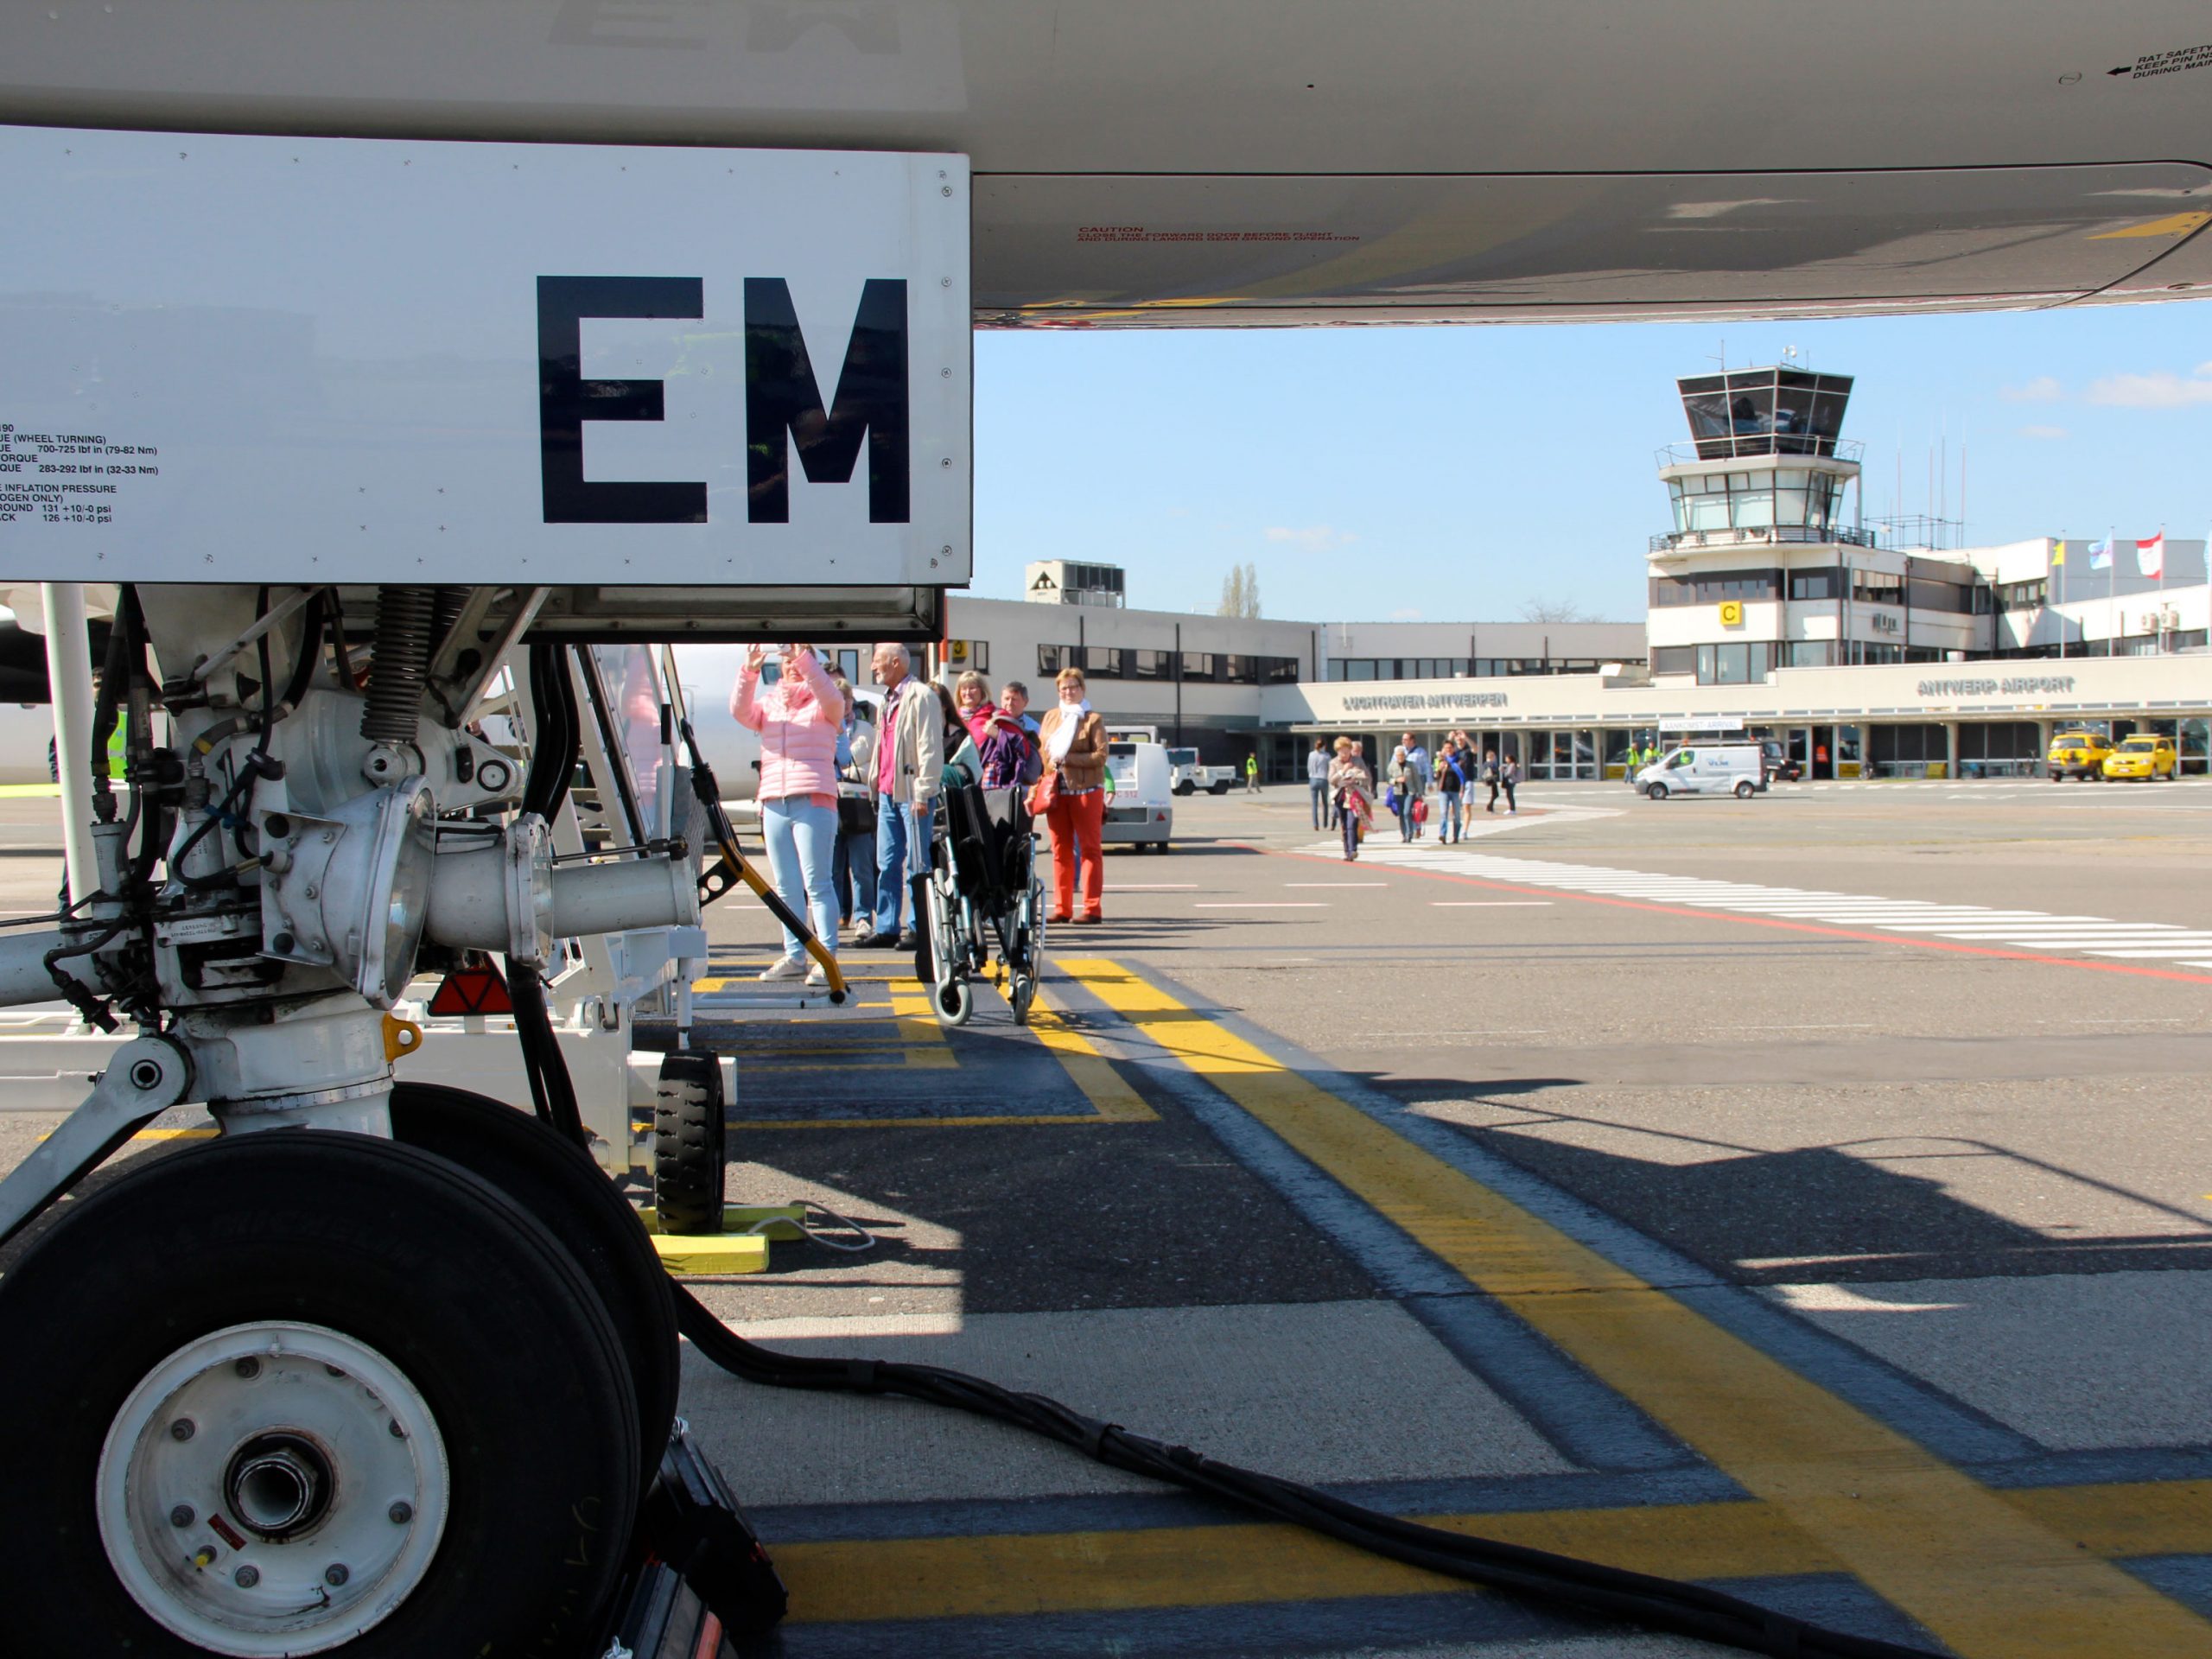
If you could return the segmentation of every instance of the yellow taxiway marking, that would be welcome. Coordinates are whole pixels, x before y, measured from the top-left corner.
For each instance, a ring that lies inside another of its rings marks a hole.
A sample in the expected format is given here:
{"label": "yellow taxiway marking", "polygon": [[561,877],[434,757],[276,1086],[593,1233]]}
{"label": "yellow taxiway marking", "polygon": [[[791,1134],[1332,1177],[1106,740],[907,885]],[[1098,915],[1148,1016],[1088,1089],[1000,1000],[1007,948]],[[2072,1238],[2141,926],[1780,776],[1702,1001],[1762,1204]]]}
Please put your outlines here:
{"label": "yellow taxiway marking", "polygon": [[1046,1004],[1041,988],[1037,1001],[1032,1004],[1028,1024],[1042,1046],[1054,1055],[1071,1081],[1093,1106],[1096,1116],[1090,1121],[1103,1122],[1157,1122],[1158,1114],[1081,1032],[1070,1024],[1059,1006]]}
{"label": "yellow taxiway marking", "polygon": [[[1423,1593],[1468,1589],[1465,1583],[1383,1560],[1297,1529],[1268,1523],[1211,1527],[798,1543],[775,1546],[775,1560],[791,1592],[791,1618],[804,1623],[1062,1613]],[[1711,1580],[1850,1571],[1851,1561],[1765,1502],[1751,1501],[1580,1510],[1416,1516],[1448,1529],[1669,1577]],[[2202,1553],[2212,1548],[2212,1482],[2021,1490],[2002,1495],[2007,1506],[2082,1547],[2102,1572],[2108,1558]],[[2093,1652],[2138,1651],[2130,1632],[2114,1625]],[[2024,1655],[2063,1651],[2031,1641],[2004,1651]]]}
{"label": "yellow taxiway marking", "polygon": [[2182,213],[2089,236],[2087,239],[2125,239],[2189,236],[2212,221],[2212,213],[2197,211]]}
{"label": "yellow taxiway marking", "polygon": [[1880,1423],[1569,1236],[1410,1142],[1228,1030],[1109,960],[1060,960],[1058,968],[1274,1132],[1765,1503],[1777,1537],[1799,1533],[1967,1659],[2102,1659],[2120,1631],[2134,1659],[2212,1653],[2212,1625]]}
{"label": "yellow taxiway marking", "polygon": [[[833,1128],[1058,1127],[1156,1122],[1159,1115],[1058,1007],[1047,1002],[1040,993],[1026,1027],[1093,1108],[1090,1114],[1019,1114],[732,1120],[730,1127],[741,1128]],[[741,1050],[741,1058],[768,1059],[788,1067],[822,1054],[861,1056],[860,1063],[823,1069],[862,1071],[898,1065],[920,1069],[957,1069],[958,1062],[946,1034],[930,1011],[928,989],[918,984],[892,991],[901,1034],[911,1026],[926,1026],[936,1041],[924,1046],[861,1045],[836,1048],[772,1044]],[[988,985],[979,981],[973,988],[980,998]]]}

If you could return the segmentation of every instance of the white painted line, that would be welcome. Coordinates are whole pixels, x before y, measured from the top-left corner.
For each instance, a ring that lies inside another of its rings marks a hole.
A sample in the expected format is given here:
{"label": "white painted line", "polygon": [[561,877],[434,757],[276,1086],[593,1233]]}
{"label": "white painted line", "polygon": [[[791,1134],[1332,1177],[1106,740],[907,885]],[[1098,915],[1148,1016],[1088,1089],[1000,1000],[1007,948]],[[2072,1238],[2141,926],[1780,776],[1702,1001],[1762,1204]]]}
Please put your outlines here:
{"label": "white painted line", "polygon": [[1194,907],[1203,909],[1247,908],[1325,908],[1330,906],[1325,901],[1222,901],[1198,903]]}
{"label": "white painted line", "polygon": [[1431,901],[1431,907],[1551,907],[1555,901],[1520,900],[1516,901]]}
{"label": "white painted line", "polygon": [[1282,885],[1288,888],[1386,888],[1389,884],[1379,881],[1337,881],[1325,882],[1317,881],[1313,882],[1287,882]]}
{"label": "white painted line", "polygon": [[1199,883],[1105,884],[1104,890],[1109,892],[1135,892],[1189,891],[1198,890]]}
{"label": "white painted line", "polygon": [[[2050,913],[1831,892],[1498,855],[1454,848],[1417,852],[1411,849],[1372,849],[1370,855],[1389,866],[1410,863],[1520,887],[1548,888],[1577,895],[1645,899],[1699,912],[1725,912],[1982,943],[2025,951],[2071,951],[2112,960],[2172,961],[2203,967],[2212,949],[2212,931],[2169,923],[2126,922],[2093,916]],[[1539,906],[1551,901],[1435,901],[1433,908]]]}

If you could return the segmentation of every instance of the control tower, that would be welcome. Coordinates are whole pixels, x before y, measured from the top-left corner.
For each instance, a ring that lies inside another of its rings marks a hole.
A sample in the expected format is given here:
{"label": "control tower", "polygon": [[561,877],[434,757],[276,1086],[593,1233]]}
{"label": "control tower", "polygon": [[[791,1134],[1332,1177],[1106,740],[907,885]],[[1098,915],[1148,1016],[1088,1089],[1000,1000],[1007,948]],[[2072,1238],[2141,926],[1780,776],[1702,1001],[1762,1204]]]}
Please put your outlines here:
{"label": "control tower", "polygon": [[1853,378],[1778,367],[1765,367],[1681,378],[1677,384],[1693,442],[1662,452],[1660,474],[1668,484],[1675,522],[1669,545],[1679,547],[1859,540],[1857,516],[1846,519],[1846,497],[1859,477],[1859,446],[1840,439]]}
{"label": "control tower", "polygon": [[1652,676],[1711,683],[1760,683],[1779,670],[1941,659],[1977,645],[1976,618],[1988,609],[1976,572],[1961,560],[1884,546],[1865,522],[1859,498],[1860,446],[1840,436],[1853,377],[1771,365],[1686,378],[1677,383],[1691,438],[1659,452],[1659,473],[1669,492],[1673,526],[1649,539],[1648,633]]}

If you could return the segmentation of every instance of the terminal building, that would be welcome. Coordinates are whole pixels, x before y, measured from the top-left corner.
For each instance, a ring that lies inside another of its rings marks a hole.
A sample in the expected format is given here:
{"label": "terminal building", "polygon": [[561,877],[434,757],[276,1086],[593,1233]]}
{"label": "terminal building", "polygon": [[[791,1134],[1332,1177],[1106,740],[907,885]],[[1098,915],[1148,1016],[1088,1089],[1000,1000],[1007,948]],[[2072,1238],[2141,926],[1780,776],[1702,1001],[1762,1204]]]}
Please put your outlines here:
{"label": "terminal building", "polygon": [[1772,366],[1692,377],[1677,383],[1689,435],[1657,455],[1671,523],[1647,544],[1648,615],[1639,622],[1306,622],[1129,609],[1118,566],[1045,561],[1028,568],[1025,601],[949,595],[943,664],[1040,684],[1067,664],[1084,669],[1094,703],[1116,725],[1145,725],[1217,765],[1257,753],[1271,781],[1300,780],[1313,738],[1351,734],[1381,753],[1405,729],[1433,738],[1455,728],[1520,760],[1532,779],[1618,778],[1634,747],[1687,734],[1738,733],[1779,741],[1815,779],[2034,775],[2053,731],[2075,725],[2175,736],[2186,772],[2205,772],[2212,705],[2212,600],[2202,542],[2160,537],[2147,543],[2042,537],[1993,547],[1958,547],[1959,526],[1937,520],[1869,522],[1864,512],[1860,448],[1842,435],[1851,377]]}

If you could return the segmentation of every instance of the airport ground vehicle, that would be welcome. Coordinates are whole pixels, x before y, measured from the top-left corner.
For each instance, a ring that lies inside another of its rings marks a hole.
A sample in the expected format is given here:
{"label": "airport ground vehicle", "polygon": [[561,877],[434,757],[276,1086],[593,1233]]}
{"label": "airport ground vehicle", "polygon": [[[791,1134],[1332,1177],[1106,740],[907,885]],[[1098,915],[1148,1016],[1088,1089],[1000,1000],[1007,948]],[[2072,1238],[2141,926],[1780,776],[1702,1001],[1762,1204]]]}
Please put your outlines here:
{"label": "airport ground vehicle", "polygon": [[942,1024],[964,1026],[973,1012],[975,981],[988,969],[994,939],[1007,974],[1006,995],[1017,1024],[1027,1022],[1040,974],[1046,916],[1033,821],[1018,788],[984,789],[951,769],[933,820],[930,865],[923,888],[927,940],[916,971],[931,986],[932,1007]]}
{"label": "airport ground vehicle", "polygon": [[1799,782],[1803,777],[1803,766],[1790,755],[1783,743],[1774,740],[1764,740],[1760,743],[1765,775],[1769,781]]}
{"label": "airport ground vehicle", "polygon": [[2048,750],[2046,763],[2050,781],[2056,782],[2069,777],[2082,780],[2103,780],[2105,762],[2113,751],[2109,738],[2093,730],[2078,729],[2055,733]]}
{"label": "airport ground vehicle", "polygon": [[1169,751],[1157,743],[1109,741],[1107,764],[1111,786],[1102,824],[1102,842],[1105,844],[1133,844],[1164,854],[1169,850],[1173,830],[1173,810]]}
{"label": "airport ground vehicle", "polygon": [[1167,750],[1171,770],[1173,794],[1189,796],[1202,789],[1213,795],[1225,795],[1235,785],[1240,774],[1234,766],[1208,766],[1201,763],[1196,747],[1174,747]]}
{"label": "airport ground vehicle", "polygon": [[2148,782],[2178,778],[2177,752],[2173,739],[2142,734],[2128,737],[2103,758],[2100,769],[2101,776],[2107,780],[2138,779]]}
{"label": "airport ground vehicle", "polygon": [[1653,801],[1663,800],[1674,794],[1730,794],[1745,800],[1767,788],[1763,756],[1758,745],[1745,743],[1702,743],[1673,750],[1637,774],[1637,789]]}

